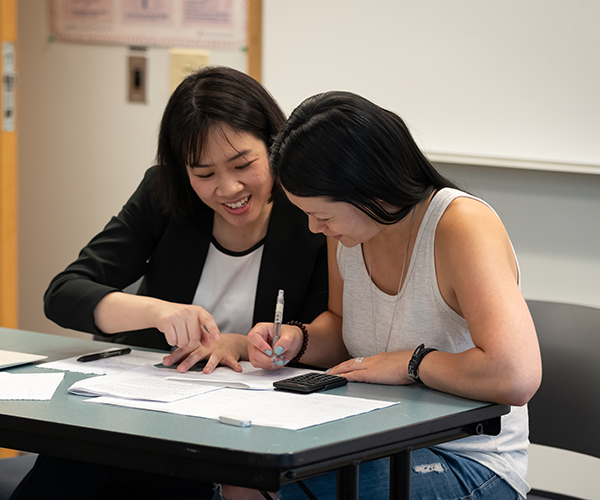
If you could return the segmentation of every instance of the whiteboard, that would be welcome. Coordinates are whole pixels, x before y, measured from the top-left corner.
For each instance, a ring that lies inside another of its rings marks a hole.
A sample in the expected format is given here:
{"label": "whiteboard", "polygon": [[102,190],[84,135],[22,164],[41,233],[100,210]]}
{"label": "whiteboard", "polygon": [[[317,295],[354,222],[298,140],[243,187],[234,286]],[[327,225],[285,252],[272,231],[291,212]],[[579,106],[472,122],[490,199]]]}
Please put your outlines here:
{"label": "whiteboard", "polygon": [[316,93],[331,90],[348,90],[362,95],[382,106],[398,113],[406,120],[419,145],[429,153],[600,166],[600,0],[263,0],[263,82],[288,114],[305,98]]}

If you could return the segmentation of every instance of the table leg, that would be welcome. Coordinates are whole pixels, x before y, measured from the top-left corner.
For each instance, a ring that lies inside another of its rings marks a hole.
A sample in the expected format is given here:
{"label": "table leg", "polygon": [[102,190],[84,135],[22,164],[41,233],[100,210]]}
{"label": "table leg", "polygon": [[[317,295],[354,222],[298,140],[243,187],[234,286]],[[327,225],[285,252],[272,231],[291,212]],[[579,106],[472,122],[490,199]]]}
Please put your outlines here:
{"label": "table leg", "polygon": [[410,481],[411,459],[411,448],[390,456],[390,500],[410,500]]}
{"label": "table leg", "polygon": [[337,500],[358,500],[359,496],[359,461],[337,470]]}

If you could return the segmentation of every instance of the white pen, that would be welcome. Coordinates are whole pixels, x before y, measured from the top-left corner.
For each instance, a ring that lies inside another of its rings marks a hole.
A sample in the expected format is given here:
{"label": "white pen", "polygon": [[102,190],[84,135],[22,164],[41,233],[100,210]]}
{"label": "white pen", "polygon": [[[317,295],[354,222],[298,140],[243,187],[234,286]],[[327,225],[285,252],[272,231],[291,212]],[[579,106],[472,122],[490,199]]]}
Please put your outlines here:
{"label": "white pen", "polygon": [[275,347],[280,337],[280,330],[282,322],[284,306],[284,291],[280,289],[278,293],[275,312],[274,327],[274,331],[272,347],[272,367],[275,367],[277,360],[277,356],[275,352]]}

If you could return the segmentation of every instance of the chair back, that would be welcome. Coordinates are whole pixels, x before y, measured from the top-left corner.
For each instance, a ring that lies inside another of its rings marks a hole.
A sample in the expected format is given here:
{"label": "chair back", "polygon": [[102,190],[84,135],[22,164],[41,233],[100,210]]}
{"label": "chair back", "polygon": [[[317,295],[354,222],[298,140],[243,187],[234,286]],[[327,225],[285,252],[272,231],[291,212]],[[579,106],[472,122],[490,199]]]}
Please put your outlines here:
{"label": "chair back", "polygon": [[542,354],[543,378],[540,388],[529,403],[530,439],[532,443],[564,449],[600,458],[600,309],[578,305],[532,300],[527,300],[536,328]]}

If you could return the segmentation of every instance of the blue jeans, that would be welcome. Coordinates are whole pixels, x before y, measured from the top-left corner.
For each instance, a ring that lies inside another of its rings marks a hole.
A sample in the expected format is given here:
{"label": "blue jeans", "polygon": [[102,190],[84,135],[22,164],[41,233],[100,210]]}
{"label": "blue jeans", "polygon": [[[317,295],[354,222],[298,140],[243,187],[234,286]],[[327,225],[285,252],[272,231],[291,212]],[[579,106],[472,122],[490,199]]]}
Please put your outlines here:
{"label": "blue jeans", "polygon": [[[483,465],[477,462],[437,448],[424,448],[412,452],[411,482],[411,500],[456,500],[460,499],[477,500],[489,499],[498,500],[516,500],[519,496],[508,484]],[[359,495],[360,500],[384,500],[389,498],[389,458],[360,464]],[[335,471],[303,481],[318,500],[336,500],[337,475]],[[279,492],[279,500],[304,500],[308,498],[296,483],[283,485]]]}

